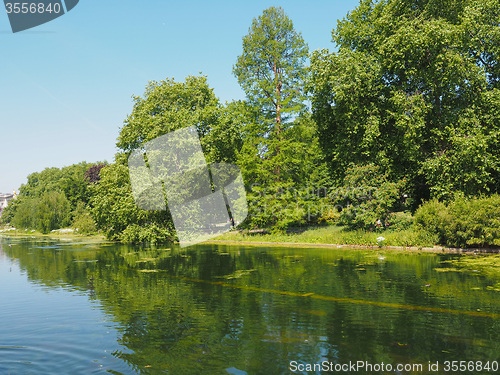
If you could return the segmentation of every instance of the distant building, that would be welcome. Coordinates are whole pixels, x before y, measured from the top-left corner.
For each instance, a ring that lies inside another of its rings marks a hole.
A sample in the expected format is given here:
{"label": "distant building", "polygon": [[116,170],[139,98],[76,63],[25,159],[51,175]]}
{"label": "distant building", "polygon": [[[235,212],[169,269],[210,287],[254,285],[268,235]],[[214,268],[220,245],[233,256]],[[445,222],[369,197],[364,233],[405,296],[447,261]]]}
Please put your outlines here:
{"label": "distant building", "polygon": [[2,213],[2,212],[5,207],[7,207],[9,201],[17,196],[15,192],[12,194],[1,194],[0,192],[0,217]]}

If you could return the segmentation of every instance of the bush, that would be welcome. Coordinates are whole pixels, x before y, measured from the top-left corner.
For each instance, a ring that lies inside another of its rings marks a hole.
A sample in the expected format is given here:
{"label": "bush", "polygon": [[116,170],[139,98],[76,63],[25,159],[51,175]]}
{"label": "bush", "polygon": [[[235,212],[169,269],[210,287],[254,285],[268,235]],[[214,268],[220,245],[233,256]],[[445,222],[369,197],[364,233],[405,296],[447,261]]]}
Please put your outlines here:
{"label": "bush", "polygon": [[306,191],[298,189],[291,183],[280,183],[267,186],[252,186],[252,190],[247,193],[248,209],[248,216],[244,223],[243,227],[254,229],[261,228],[269,228],[274,233],[282,233],[288,228],[294,226],[300,226],[307,223],[316,223],[320,218],[320,199]]}
{"label": "bush", "polygon": [[420,228],[437,235],[439,243],[446,244],[447,230],[452,220],[449,214],[446,204],[435,199],[433,199],[421,205],[414,214],[414,223]]}
{"label": "bush", "polygon": [[136,243],[141,243],[145,242],[154,244],[167,242],[173,240],[172,234],[168,228],[163,228],[159,227],[156,223],[151,223],[146,226],[140,226],[136,224],[130,224],[121,234],[120,240],[126,242]]}
{"label": "bush", "polygon": [[466,247],[467,246],[477,246],[481,247],[492,246],[500,246],[500,195],[495,195],[487,198],[472,198],[474,199],[461,198],[457,199],[450,204],[449,208],[449,212],[453,219],[447,231],[447,242],[452,246]]}
{"label": "bush", "polygon": [[95,223],[89,212],[86,208],[84,203],[80,201],[77,205],[76,209],[74,213],[74,217],[72,225],[75,230],[78,234],[91,234],[97,232],[97,228]]}
{"label": "bush", "polygon": [[454,247],[479,247],[500,246],[500,195],[494,195],[489,197],[469,198],[461,197],[457,197],[447,206],[443,203],[433,200],[425,203],[419,208],[415,214],[415,223],[421,228],[430,232],[438,235],[441,244]]}

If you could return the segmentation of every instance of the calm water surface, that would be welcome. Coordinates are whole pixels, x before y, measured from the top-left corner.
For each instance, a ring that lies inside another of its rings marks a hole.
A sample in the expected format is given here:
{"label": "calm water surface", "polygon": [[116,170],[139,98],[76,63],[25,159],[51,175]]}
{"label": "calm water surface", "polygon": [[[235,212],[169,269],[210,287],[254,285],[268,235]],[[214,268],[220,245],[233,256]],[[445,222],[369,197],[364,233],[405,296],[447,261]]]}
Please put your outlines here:
{"label": "calm water surface", "polygon": [[[363,361],[373,364],[424,364],[421,372],[376,371],[358,370],[357,374],[422,374],[481,373],[476,371],[454,372],[444,371],[444,361],[500,361],[500,280],[486,277],[479,272],[444,272],[452,255],[374,250],[315,249],[201,245],[181,250],[176,247],[137,247],[97,242],[13,238],[0,238],[0,374],[291,374],[314,374],[331,373],[317,369],[298,371],[298,365],[314,365],[325,361],[335,364]],[[429,371],[428,362],[439,363],[439,371]]]}

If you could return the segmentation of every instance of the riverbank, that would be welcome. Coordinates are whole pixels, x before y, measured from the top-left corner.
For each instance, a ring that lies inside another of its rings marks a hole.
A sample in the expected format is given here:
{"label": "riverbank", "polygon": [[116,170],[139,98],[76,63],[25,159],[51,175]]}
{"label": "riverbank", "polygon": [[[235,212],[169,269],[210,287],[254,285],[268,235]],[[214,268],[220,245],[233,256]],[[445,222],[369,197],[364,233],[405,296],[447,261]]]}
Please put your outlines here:
{"label": "riverbank", "polygon": [[223,244],[243,244],[247,245],[320,247],[371,249],[383,248],[393,250],[406,250],[432,252],[463,253],[498,253],[500,249],[480,248],[451,248],[438,245],[436,237],[428,232],[411,229],[395,231],[372,232],[361,230],[346,230],[342,227],[336,226],[323,226],[321,227],[312,227],[292,232],[274,234],[269,233],[246,231],[233,231],[224,234],[209,242]]}
{"label": "riverbank", "polygon": [[414,251],[436,253],[474,254],[496,254],[500,253],[500,249],[467,248],[449,248],[441,246],[425,247],[416,247],[392,246],[358,245],[346,244],[342,245],[338,244],[320,243],[309,243],[287,242],[272,242],[258,241],[214,240],[210,240],[203,243],[229,245],[261,246],[284,247],[282,246],[291,247],[312,248],[325,247],[351,249],[372,249],[408,251]]}
{"label": "riverbank", "polygon": [[29,237],[52,238],[57,238],[59,239],[64,238],[68,238],[89,239],[99,241],[107,241],[104,235],[97,234],[85,235],[76,233],[68,230],[70,228],[66,228],[59,230],[53,231],[49,233],[45,234],[34,230],[21,230],[14,228],[7,228],[3,227],[5,228],[0,229],[0,236],[17,236],[24,237],[29,236]]}
{"label": "riverbank", "polygon": [[393,231],[389,230],[379,232],[360,230],[348,230],[344,227],[329,225],[331,226],[323,226],[300,228],[282,233],[270,233],[263,231],[232,231],[219,236],[216,240],[236,242],[257,242],[307,244],[319,244],[337,246],[349,245],[347,246],[374,247],[420,248],[433,248],[437,246],[437,237],[427,232],[410,229]]}
{"label": "riverbank", "polygon": [[[309,228],[299,231],[277,234],[264,233],[260,231],[255,232],[247,231],[234,231],[226,233],[214,239],[203,243],[208,244],[233,246],[278,247],[350,249],[382,251],[401,251],[456,254],[464,254],[465,256],[449,261],[450,265],[447,269],[440,269],[440,272],[479,272],[500,279],[500,256],[499,249],[459,248],[450,248],[432,244],[425,246],[429,238],[420,233],[409,230],[377,233],[361,231],[345,231],[342,227],[327,226]],[[0,237],[4,236],[40,238],[52,238],[62,240],[69,240],[74,239],[99,242],[108,242],[104,236],[98,234],[88,235],[80,235],[64,230],[55,231],[48,234],[44,234],[34,231],[18,230],[3,227],[0,231]],[[500,284],[494,286],[494,291],[500,291]],[[410,239],[420,239],[418,246]],[[357,243],[349,242],[353,240],[361,241]],[[397,245],[403,241],[404,245]]]}
{"label": "riverbank", "polygon": [[[403,250],[442,253],[467,253],[471,254],[488,253],[499,253],[500,249],[480,248],[450,248],[436,244],[435,238],[429,233],[416,231],[411,229],[398,231],[370,232],[359,230],[346,230],[342,227],[334,226],[300,228],[286,233],[269,233],[265,231],[251,231],[239,230],[226,233],[204,243],[231,245],[262,246],[317,247],[368,249]],[[24,236],[48,238],[82,239],[100,241],[107,241],[105,236],[99,234],[83,235],[71,232],[68,227],[45,234],[31,230],[20,230],[5,227],[0,230],[0,235],[13,236]]]}

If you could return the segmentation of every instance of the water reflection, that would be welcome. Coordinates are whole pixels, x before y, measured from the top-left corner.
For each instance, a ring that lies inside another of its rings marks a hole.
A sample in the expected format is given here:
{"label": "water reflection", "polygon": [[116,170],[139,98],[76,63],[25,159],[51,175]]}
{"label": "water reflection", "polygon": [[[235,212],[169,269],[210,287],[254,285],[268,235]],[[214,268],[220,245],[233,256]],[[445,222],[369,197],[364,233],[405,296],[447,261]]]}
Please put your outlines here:
{"label": "water reflection", "polygon": [[[437,272],[452,255],[330,249],[302,249],[243,247],[202,245],[182,250],[174,246],[150,248],[91,242],[67,242],[3,239],[1,250],[20,270],[31,283],[53,290],[64,289],[62,300],[76,292],[85,295],[87,301],[97,301],[119,334],[112,355],[127,365],[106,368],[114,373],[233,374],[287,374],[291,360],[301,363],[364,361],[372,363],[426,363],[430,361],[461,360],[488,361],[498,360],[500,324],[500,305],[498,292],[487,288],[498,282],[477,273]],[[93,343],[81,343],[82,348],[92,347]],[[46,309],[60,309],[54,305]]]}

